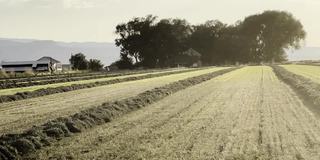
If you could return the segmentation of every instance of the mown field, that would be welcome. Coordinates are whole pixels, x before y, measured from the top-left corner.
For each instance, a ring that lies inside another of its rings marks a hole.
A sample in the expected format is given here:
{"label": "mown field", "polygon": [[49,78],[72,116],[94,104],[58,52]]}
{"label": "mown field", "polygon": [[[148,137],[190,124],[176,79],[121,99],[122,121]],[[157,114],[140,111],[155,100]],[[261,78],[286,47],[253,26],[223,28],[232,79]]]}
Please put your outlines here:
{"label": "mown field", "polygon": [[[65,86],[70,86],[76,84],[84,84],[93,83],[110,80],[117,79],[121,79],[130,77],[134,77],[141,76],[149,74],[156,74],[158,73],[173,72],[177,70],[175,68],[174,70],[162,71],[147,72],[145,73],[131,74],[122,76],[122,74],[118,75],[101,76],[101,77],[94,75],[93,78],[89,78],[85,80],[80,79],[86,77],[91,77],[93,76],[82,76],[78,79],[80,80],[75,80],[70,82],[66,82],[56,83],[39,85],[24,87],[12,87],[9,89],[1,89],[0,91],[0,95],[7,95],[14,94],[18,92],[22,92],[33,91],[38,89],[47,88],[51,88]],[[191,70],[189,69],[180,69],[183,70]],[[39,83],[39,79],[34,81],[38,81]],[[59,79],[61,78],[57,78],[54,80]]]}
{"label": "mown field", "polygon": [[294,73],[305,77],[310,79],[315,82],[320,83],[320,66],[304,65],[280,65],[289,71]]}
{"label": "mown field", "polygon": [[[166,75],[99,86],[10,102],[0,103],[0,159],[147,159],[276,159],[308,159],[315,160],[320,159],[320,121],[319,113],[312,109],[318,104],[317,98],[320,98],[320,66],[293,65],[275,66],[213,67]],[[125,76],[141,76],[139,73]]]}

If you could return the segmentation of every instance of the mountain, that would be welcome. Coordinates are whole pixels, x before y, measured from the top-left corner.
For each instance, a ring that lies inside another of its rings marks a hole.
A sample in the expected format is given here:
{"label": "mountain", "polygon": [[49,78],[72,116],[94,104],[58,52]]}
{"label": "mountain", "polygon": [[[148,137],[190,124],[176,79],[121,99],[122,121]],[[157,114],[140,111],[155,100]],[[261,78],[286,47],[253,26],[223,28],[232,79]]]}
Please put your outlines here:
{"label": "mountain", "polygon": [[0,61],[21,61],[36,60],[44,56],[49,56],[62,62],[63,63],[69,63],[69,59],[71,54],[75,54],[80,52],[85,54],[88,60],[92,58],[101,60],[105,65],[108,65],[120,58],[119,57],[120,49],[116,47],[113,43],[84,42],[73,42],[69,43],[65,42],[60,42],[48,40],[19,39],[10,39],[0,38]]}
{"label": "mountain", "polygon": [[[21,61],[36,60],[44,56],[49,56],[54,58],[64,63],[69,63],[68,61],[71,55],[77,53],[81,52],[85,54],[88,59],[92,58],[101,60],[105,65],[108,65],[120,58],[119,57],[120,49],[116,47],[113,43],[84,42],[73,42],[69,43],[65,42],[60,42],[48,40],[19,39],[10,39],[0,38],[0,61]],[[300,49],[295,51],[287,51],[289,61],[308,60],[320,60],[320,47],[304,47]]]}
{"label": "mountain", "polygon": [[308,60],[320,60],[320,47],[304,47],[300,49],[295,51],[287,51],[288,57],[289,60],[291,61]]}

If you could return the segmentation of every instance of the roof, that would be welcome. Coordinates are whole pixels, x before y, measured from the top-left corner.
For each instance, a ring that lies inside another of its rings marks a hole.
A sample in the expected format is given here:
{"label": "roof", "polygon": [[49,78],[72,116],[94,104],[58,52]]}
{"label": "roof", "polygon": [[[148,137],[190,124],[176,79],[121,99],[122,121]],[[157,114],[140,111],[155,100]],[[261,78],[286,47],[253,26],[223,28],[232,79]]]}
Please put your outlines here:
{"label": "roof", "polygon": [[35,64],[38,62],[36,61],[3,61],[2,60],[1,65],[18,65],[31,64]]}
{"label": "roof", "polygon": [[187,50],[183,52],[182,51],[182,55],[186,55],[191,56],[201,57],[201,54],[192,48],[191,48]]}
{"label": "roof", "polygon": [[61,63],[61,62],[51,57],[45,56],[41,58],[36,61],[49,61],[55,63]]}
{"label": "roof", "polygon": [[38,64],[47,64],[51,62],[55,63],[59,63],[61,62],[50,57],[43,57],[41,58],[36,61],[2,61],[0,65],[24,65],[33,64],[31,65],[36,66]]}

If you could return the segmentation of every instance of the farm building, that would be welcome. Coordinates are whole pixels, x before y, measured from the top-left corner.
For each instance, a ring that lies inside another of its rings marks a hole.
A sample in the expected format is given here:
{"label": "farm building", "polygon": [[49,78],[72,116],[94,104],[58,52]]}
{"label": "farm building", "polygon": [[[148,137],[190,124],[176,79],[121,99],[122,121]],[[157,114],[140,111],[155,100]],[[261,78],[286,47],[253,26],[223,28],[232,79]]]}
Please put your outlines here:
{"label": "farm building", "polygon": [[62,71],[67,72],[67,71],[71,71],[72,69],[72,65],[70,64],[62,64]]}
{"label": "farm building", "polygon": [[28,71],[41,72],[58,71],[60,71],[62,70],[62,66],[61,62],[50,57],[43,57],[35,61],[2,61],[1,64],[2,70],[6,71],[7,72],[24,72]]}
{"label": "farm building", "polygon": [[175,65],[179,67],[179,66],[190,67],[197,67],[201,66],[201,54],[195,50],[191,48],[183,52],[178,56],[176,61],[175,64]]}

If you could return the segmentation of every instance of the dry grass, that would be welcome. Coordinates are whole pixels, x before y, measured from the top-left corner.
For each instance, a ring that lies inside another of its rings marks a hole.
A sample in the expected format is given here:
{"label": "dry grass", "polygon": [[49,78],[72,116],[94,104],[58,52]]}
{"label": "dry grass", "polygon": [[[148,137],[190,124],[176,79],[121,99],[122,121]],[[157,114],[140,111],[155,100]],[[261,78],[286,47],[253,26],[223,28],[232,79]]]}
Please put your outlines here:
{"label": "dry grass", "polygon": [[0,104],[0,133],[15,133],[29,128],[33,125],[41,124],[48,120],[63,116],[66,116],[105,102],[118,100],[131,97],[148,90],[168,84],[180,80],[216,71],[227,68],[220,67],[222,68],[213,68],[202,70],[159,77],[135,81],[127,82],[105,86],[79,90],[35,98]]}
{"label": "dry grass", "polygon": [[247,159],[306,159],[315,160],[320,158],[320,121],[307,108],[291,89],[277,78],[270,67],[246,67],[241,69],[178,92],[150,106],[129,114],[112,122],[82,133],[77,136],[65,139],[54,145],[38,152],[38,159],[46,159],[50,158],[57,159],[71,158],[76,159]]}
{"label": "dry grass", "polygon": [[[34,86],[18,88],[4,89],[0,90],[0,95],[11,95],[15,94],[19,92],[29,92],[41,89],[50,88],[54,88],[64,86],[69,86],[79,84],[87,84],[92,83],[105,81],[117,79],[122,79],[132,77],[142,76],[150,74],[152,75],[153,74],[166,73],[175,72],[178,70],[171,70],[167,71],[161,71],[149,73],[145,73],[139,74],[128,75],[116,77],[111,77],[94,79],[77,81],[60,83],[51,84]],[[182,69],[185,70],[189,70],[187,69]]]}
{"label": "dry grass", "polygon": [[317,83],[320,83],[320,66],[304,65],[282,65],[280,66],[291,72],[295,74],[300,75],[312,80],[313,81]]}
{"label": "dry grass", "polygon": [[300,96],[305,102],[309,104],[308,106],[315,111],[319,112],[320,114],[320,107],[319,109],[320,101],[320,83],[313,80],[305,76],[299,75],[289,71],[286,69],[280,66],[273,66],[273,68],[278,77],[288,84],[294,89],[295,89]]}
{"label": "dry grass", "polygon": [[44,88],[32,91],[22,92],[18,92],[13,95],[0,95],[0,103],[1,103],[20,100],[38,97],[54,94],[73,91],[76,90],[95,87],[108,85],[113,84],[130,81],[145,79],[149,78],[158,77],[174,74],[189,72],[195,71],[198,70],[203,70],[208,68],[199,68],[197,69],[192,69],[173,71],[166,71],[157,73],[153,73],[135,76],[131,76],[127,77],[123,76],[116,78],[104,81],[98,81],[90,83],[78,84],[74,84],[70,86],[61,86],[53,88]]}
{"label": "dry grass", "polygon": [[131,111],[138,109],[161,99],[173,93],[191,86],[211,79],[212,78],[233,70],[234,68],[230,69],[227,69],[190,78],[169,84],[140,94],[135,97],[110,103],[105,103],[100,106],[83,111],[66,118],[59,118],[40,126],[35,127],[21,134],[11,135],[5,135],[0,138],[0,156],[11,159],[17,156],[27,154],[48,145],[52,141],[59,140],[63,137],[69,137],[70,133],[74,133],[82,131],[93,126],[108,122],[113,118]]}
{"label": "dry grass", "polygon": [[4,70],[0,70],[0,78],[8,78],[9,76]]}

